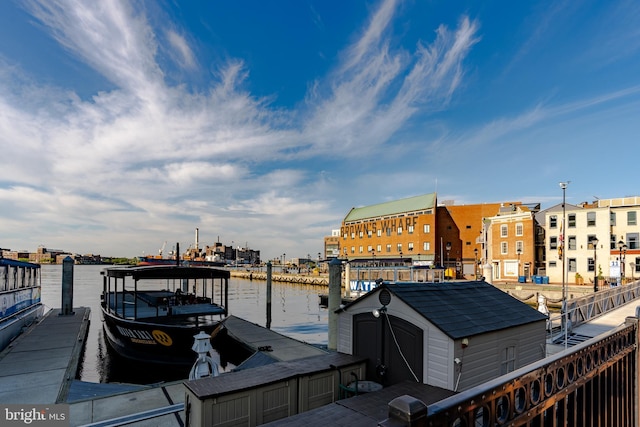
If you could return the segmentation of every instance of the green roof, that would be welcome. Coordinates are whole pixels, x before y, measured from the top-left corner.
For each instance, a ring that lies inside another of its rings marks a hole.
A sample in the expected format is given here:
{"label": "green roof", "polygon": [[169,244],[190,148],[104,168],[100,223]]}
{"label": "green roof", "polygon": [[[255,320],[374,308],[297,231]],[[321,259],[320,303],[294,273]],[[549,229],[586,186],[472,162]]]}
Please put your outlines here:
{"label": "green roof", "polygon": [[372,218],[381,217],[401,213],[418,211],[426,209],[431,209],[435,208],[436,198],[436,193],[422,195],[383,203],[357,208],[352,208],[345,218],[343,222],[349,222]]}

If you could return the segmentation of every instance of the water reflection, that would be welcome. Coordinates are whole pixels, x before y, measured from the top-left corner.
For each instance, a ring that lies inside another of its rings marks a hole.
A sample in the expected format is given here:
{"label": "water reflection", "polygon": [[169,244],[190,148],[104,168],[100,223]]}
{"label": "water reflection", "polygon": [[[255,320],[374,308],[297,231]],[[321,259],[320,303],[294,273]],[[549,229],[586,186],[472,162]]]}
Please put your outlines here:
{"label": "water reflection", "polygon": [[[91,321],[79,378],[91,382],[123,382],[143,384],[186,378],[188,373],[153,369],[125,360],[114,354],[104,340],[100,304],[100,296],[103,286],[100,272],[105,266],[80,265],[74,267],[74,292],[73,303],[75,307],[83,306],[91,308]],[[328,316],[327,310],[319,306],[318,293],[326,293],[326,287],[309,285],[300,285],[273,282],[271,329],[275,331],[299,340],[313,344],[327,345]],[[266,326],[266,282],[231,278],[229,286],[229,313],[262,326]],[[61,307],[61,278],[62,270],[60,265],[44,266],[42,268],[42,302],[49,307],[56,308]],[[232,347],[229,343],[214,342],[221,364],[221,372],[230,369],[239,363],[237,355],[244,356],[241,349]]]}

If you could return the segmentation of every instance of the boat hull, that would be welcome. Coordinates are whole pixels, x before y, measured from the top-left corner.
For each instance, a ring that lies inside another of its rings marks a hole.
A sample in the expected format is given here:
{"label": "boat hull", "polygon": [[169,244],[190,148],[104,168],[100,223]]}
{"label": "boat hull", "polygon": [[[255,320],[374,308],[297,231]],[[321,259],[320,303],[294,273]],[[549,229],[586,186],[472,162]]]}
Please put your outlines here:
{"label": "boat hull", "polygon": [[221,322],[212,320],[191,325],[184,325],[166,324],[159,322],[129,320],[114,316],[103,309],[104,328],[105,336],[113,349],[123,357],[140,362],[164,365],[187,366],[192,365],[197,358],[197,354],[192,350],[195,335],[202,331],[210,335]]}
{"label": "boat hull", "polygon": [[44,305],[37,303],[22,310],[4,318],[0,322],[0,351],[6,348],[15,338],[21,334],[24,329],[43,316],[44,310]]}

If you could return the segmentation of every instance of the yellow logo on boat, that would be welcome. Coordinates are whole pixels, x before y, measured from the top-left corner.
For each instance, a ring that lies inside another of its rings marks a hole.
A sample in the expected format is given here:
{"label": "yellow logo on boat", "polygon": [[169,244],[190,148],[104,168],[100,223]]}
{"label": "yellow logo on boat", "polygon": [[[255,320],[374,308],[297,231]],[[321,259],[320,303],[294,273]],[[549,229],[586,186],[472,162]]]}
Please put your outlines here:
{"label": "yellow logo on boat", "polygon": [[172,340],[170,336],[166,333],[160,330],[153,330],[152,333],[153,338],[160,344],[166,346],[171,346],[172,344]]}

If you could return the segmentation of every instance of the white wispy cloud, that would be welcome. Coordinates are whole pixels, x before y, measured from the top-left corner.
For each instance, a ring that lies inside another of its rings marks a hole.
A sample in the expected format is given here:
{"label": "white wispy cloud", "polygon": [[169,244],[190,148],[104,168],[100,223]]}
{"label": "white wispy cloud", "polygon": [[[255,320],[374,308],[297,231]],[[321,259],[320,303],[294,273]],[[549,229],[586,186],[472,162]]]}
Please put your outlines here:
{"label": "white wispy cloud", "polygon": [[[20,204],[20,210],[43,222],[33,226],[33,234],[50,235],[50,228],[91,230],[91,234],[56,233],[57,237],[85,245],[127,240],[135,231],[142,246],[182,234],[185,228],[200,226],[224,231],[228,238],[248,236],[264,249],[279,241],[299,248],[329,232],[327,224],[339,224],[344,207],[330,204],[329,183],[294,166],[278,166],[280,162],[307,161],[312,157],[324,161],[380,147],[417,112],[441,109],[463,82],[462,62],[477,39],[478,24],[464,16],[455,30],[440,26],[433,41],[422,41],[412,53],[393,45],[389,33],[398,4],[393,0],[382,1],[355,42],[345,48],[340,62],[330,74],[311,84],[302,110],[285,110],[273,107],[269,98],[255,97],[244,88],[250,72],[240,58],[218,64],[218,70],[207,91],[198,92],[183,85],[169,85],[158,60],[157,34],[139,4],[124,1],[30,0],[24,5],[42,27],[76,59],[86,63],[115,86],[84,100],[75,94],[16,78],[15,71],[0,65],[0,74],[12,77],[0,83],[0,144],[9,147],[9,160],[1,159],[0,183],[13,183],[0,187],[0,201]],[[165,32],[178,63],[193,71],[199,62],[182,29]],[[39,211],[27,204],[48,206]],[[26,96],[39,102],[19,102]]]}

